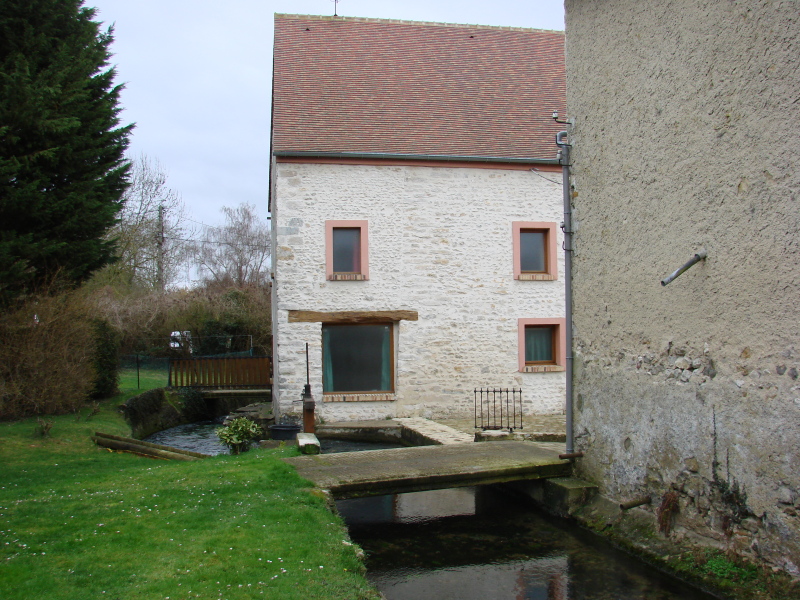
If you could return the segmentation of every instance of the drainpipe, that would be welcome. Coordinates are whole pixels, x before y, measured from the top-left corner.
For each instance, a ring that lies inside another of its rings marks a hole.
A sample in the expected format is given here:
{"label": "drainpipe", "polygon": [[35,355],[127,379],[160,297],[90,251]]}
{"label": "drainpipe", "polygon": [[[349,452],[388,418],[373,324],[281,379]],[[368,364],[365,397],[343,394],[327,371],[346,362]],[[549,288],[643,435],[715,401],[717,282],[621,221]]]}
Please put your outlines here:
{"label": "drainpipe", "polygon": [[562,180],[564,211],[564,220],[562,227],[564,238],[565,266],[565,302],[566,324],[565,336],[566,350],[566,445],[565,454],[574,454],[573,415],[573,347],[572,310],[572,237],[571,192],[569,174],[570,150],[571,146],[566,141],[568,131],[560,131],[556,136],[556,143],[559,148],[558,156],[559,162],[562,166]]}

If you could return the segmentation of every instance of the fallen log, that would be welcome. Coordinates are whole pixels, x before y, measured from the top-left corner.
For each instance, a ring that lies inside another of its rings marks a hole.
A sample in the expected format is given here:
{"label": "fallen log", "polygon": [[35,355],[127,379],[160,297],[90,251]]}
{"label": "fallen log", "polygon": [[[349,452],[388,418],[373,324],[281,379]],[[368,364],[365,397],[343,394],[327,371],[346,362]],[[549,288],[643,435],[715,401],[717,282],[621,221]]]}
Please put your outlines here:
{"label": "fallen log", "polygon": [[[178,449],[167,446],[155,447],[161,445],[128,438],[113,439],[119,436],[114,436],[94,435],[91,440],[99,446],[103,448],[109,448],[113,450],[120,450],[143,456],[151,456],[155,458],[164,458],[168,460],[177,460],[190,461],[201,460],[206,457],[205,455],[193,456]],[[196,451],[191,454],[199,454]]]}
{"label": "fallen log", "polygon": [[103,432],[95,432],[96,437],[143,446],[155,449],[163,450],[169,452],[181,454],[201,459],[210,457],[210,455],[200,453],[176,448],[168,446],[125,437],[102,433]]}

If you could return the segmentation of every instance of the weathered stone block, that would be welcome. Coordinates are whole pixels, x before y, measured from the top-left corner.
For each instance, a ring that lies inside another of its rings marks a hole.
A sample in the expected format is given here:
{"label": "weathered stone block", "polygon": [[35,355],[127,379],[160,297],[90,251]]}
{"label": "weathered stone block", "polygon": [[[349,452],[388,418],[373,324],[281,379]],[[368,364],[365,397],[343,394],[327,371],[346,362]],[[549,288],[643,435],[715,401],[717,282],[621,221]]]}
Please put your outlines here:
{"label": "weathered stone block", "polygon": [[321,450],[320,443],[315,434],[309,433],[298,433],[296,437],[297,443],[301,453],[313,455],[320,454]]}

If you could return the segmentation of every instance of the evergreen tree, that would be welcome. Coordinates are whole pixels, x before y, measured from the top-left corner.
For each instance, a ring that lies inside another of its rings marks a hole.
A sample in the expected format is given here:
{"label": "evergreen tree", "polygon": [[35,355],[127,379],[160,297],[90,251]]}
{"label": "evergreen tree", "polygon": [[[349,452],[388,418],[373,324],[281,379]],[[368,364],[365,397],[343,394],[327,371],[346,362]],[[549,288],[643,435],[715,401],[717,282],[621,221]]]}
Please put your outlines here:
{"label": "evergreen tree", "polygon": [[103,32],[93,19],[96,11],[83,7],[83,0],[1,0],[0,5],[0,303],[8,301],[56,276],[77,284],[115,258],[114,242],[103,237],[115,221],[127,183],[128,165],[123,157],[133,125],[120,126],[118,101],[122,85],[114,85],[115,70],[108,67],[113,28]]}

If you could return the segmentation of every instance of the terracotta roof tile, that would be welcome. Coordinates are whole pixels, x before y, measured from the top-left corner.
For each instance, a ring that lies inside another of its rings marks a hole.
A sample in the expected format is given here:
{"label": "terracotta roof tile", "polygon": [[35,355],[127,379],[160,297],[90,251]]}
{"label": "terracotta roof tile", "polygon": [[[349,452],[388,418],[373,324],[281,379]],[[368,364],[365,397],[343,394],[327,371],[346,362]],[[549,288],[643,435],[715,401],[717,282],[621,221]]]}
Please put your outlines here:
{"label": "terracotta roof tile", "polygon": [[529,29],[338,17],[276,15],[273,81],[273,152],[385,153],[392,154],[554,159],[556,152],[554,136],[561,128],[551,117],[553,109],[565,110],[564,32]]}

